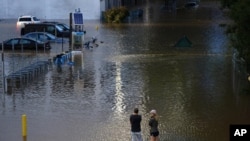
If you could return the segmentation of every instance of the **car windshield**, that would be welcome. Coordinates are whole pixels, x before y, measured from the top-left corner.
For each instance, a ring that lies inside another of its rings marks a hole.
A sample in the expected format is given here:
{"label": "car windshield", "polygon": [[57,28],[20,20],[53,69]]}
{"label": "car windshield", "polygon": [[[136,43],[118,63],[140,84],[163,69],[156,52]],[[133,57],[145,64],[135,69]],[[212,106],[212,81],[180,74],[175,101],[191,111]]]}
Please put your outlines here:
{"label": "car windshield", "polygon": [[67,25],[65,24],[61,24],[65,26],[63,27],[67,27],[65,28],[69,29],[71,28]]}
{"label": "car windshield", "polygon": [[40,21],[38,18],[34,17],[33,16],[33,20],[36,21]]}
{"label": "car windshield", "polygon": [[51,39],[55,39],[56,37],[53,35],[49,33],[44,33]]}
{"label": "car windshield", "polygon": [[61,31],[64,31],[60,26],[56,25],[56,27],[59,31],[63,32]]}
{"label": "car windshield", "polygon": [[63,25],[57,24],[57,26],[58,26],[65,31],[66,30],[67,30]]}
{"label": "car windshield", "polygon": [[38,43],[45,43],[43,41],[39,40],[34,40]]}
{"label": "car windshield", "polygon": [[60,26],[65,30],[69,30],[70,29],[68,25],[64,24],[57,24]]}

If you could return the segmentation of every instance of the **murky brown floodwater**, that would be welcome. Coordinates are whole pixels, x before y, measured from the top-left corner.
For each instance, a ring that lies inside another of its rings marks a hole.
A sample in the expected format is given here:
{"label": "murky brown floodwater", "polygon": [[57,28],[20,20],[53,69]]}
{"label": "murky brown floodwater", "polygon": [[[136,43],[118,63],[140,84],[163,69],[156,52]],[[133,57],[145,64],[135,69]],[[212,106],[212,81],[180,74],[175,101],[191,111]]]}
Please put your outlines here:
{"label": "murky brown floodwater", "polygon": [[[159,13],[157,5],[147,6],[144,10],[149,11],[150,15],[144,17],[144,22],[138,21],[132,23],[117,25],[102,24],[97,21],[86,21],[87,38],[97,36],[99,46],[89,49],[85,48],[82,54],[74,55],[74,67],[65,63],[59,71],[55,64],[49,71],[20,89],[15,89],[11,95],[1,93],[0,102],[0,141],[13,141],[22,140],[21,133],[21,115],[26,113],[28,125],[28,141],[130,141],[130,126],[128,118],[134,107],[138,107],[143,117],[142,127],[144,140],[148,140],[148,112],[153,108],[157,110],[159,114],[160,141],[229,141],[229,124],[245,124],[250,122],[250,95],[235,93],[232,76],[232,56],[224,30],[219,24],[225,22],[216,2],[202,4],[197,10],[178,10],[175,14],[165,11]],[[23,53],[10,51],[5,53],[5,74],[9,73],[38,60],[46,60],[68,49],[68,45],[54,44],[52,51],[44,53],[27,52]],[[15,29],[15,20],[5,20],[0,22],[0,41],[19,35]],[[193,43],[192,48],[177,48],[173,47],[177,40],[185,34]],[[99,31],[95,30],[95,25],[99,25]],[[67,23],[67,20],[62,20]]]}

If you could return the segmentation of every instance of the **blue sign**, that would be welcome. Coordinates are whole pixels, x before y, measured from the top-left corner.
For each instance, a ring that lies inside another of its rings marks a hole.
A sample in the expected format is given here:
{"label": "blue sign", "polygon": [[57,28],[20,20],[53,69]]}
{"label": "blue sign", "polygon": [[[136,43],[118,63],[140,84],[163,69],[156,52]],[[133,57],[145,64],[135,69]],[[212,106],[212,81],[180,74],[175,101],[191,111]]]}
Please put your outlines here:
{"label": "blue sign", "polygon": [[75,33],[77,36],[81,36],[85,33],[83,32],[76,32]]}

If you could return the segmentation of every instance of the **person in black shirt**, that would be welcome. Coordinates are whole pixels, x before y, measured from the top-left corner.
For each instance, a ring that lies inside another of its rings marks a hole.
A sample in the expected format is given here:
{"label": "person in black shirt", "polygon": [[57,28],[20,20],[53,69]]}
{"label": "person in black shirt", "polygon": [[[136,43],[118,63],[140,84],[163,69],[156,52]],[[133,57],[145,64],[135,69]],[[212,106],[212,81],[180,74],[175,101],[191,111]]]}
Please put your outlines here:
{"label": "person in black shirt", "polygon": [[158,121],[156,115],[157,117],[156,110],[151,110],[150,113],[150,118],[149,122],[150,130],[150,141],[157,141],[159,140],[159,136],[158,138],[159,134],[158,125]]}
{"label": "person in black shirt", "polygon": [[134,113],[130,115],[131,131],[131,137],[132,141],[143,141],[141,133],[141,126],[140,124],[142,119],[141,115],[138,114],[139,111],[138,108],[135,108],[134,111]]}

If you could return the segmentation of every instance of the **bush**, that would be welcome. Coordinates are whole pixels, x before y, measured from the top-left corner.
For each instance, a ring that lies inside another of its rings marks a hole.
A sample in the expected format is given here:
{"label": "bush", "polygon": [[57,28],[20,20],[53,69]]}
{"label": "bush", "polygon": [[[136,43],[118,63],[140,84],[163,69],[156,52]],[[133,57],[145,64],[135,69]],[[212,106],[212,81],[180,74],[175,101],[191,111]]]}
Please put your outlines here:
{"label": "bush", "polygon": [[129,12],[127,8],[125,7],[121,7],[117,8],[113,8],[106,11],[105,10],[104,17],[106,22],[109,23],[121,23],[129,14]]}

